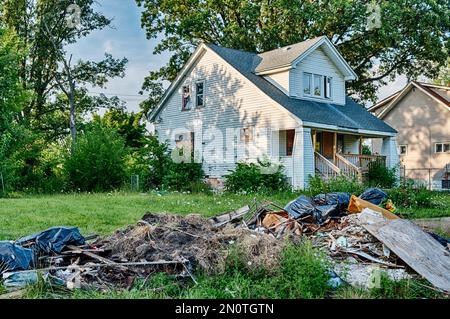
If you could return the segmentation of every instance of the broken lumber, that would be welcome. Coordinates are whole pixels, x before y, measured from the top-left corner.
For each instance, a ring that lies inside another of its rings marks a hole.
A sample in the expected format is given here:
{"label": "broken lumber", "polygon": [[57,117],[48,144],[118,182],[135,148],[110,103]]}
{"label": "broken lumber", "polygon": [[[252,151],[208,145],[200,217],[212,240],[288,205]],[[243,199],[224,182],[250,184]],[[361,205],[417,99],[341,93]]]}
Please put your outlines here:
{"label": "broken lumber", "polygon": [[436,287],[446,292],[450,292],[450,256],[444,247],[428,234],[424,232],[421,228],[410,221],[402,219],[391,220],[380,222],[379,219],[372,217],[374,211],[366,210],[360,216],[360,220],[365,220],[361,225],[376,238],[385,245],[409,266]]}
{"label": "broken lumber", "polygon": [[237,210],[230,212],[225,213],[221,215],[210,218],[209,221],[214,224],[213,225],[215,228],[220,227],[228,223],[238,219],[242,217],[249,212],[250,208],[248,205]]}

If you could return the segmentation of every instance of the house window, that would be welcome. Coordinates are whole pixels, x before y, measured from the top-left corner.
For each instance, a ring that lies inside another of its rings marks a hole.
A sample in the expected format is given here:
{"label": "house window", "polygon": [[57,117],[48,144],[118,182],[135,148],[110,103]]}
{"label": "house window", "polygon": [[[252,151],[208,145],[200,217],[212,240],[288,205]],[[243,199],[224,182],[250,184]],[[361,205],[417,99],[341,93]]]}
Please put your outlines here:
{"label": "house window", "polygon": [[196,107],[203,107],[204,105],[204,81],[202,81],[196,83]]}
{"label": "house window", "polygon": [[314,78],[314,96],[318,96],[318,97],[322,96],[322,78],[324,78],[320,75],[316,75],[315,73]]}
{"label": "house window", "polygon": [[332,96],[332,78],[330,77],[325,76],[324,79],[324,97],[330,99]]}
{"label": "house window", "polygon": [[333,98],[332,97],[332,77],[325,76],[316,74],[308,73],[304,72],[303,75],[303,92],[304,96],[311,96],[329,99]]}
{"label": "house window", "polygon": [[247,144],[253,140],[253,133],[251,128],[245,128],[241,129],[241,141],[242,141]]}
{"label": "house window", "polygon": [[435,146],[435,153],[450,153],[450,143],[436,143]]}
{"label": "house window", "polygon": [[190,110],[191,106],[191,100],[190,91],[190,87],[188,86],[183,86],[182,89],[182,109],[183,111],[188,110]]}
{"label": "house window", "polygon": [[286,133],[286,156],[292,156],[293,154],[294,143],[295,137],[295,130],[287,130]]}
{"label": "house window", "polygon": [[311,95],[312,79],[312,74],[310,73],[303,73],[303,81],[304,95]]}
{"label": "house window", "polygon": [[450,189],[450,180],[442,180],[442,189]]}
{"label": "house window", "polygon": [[407,155],[407,145],[399,145],[399,155]]}

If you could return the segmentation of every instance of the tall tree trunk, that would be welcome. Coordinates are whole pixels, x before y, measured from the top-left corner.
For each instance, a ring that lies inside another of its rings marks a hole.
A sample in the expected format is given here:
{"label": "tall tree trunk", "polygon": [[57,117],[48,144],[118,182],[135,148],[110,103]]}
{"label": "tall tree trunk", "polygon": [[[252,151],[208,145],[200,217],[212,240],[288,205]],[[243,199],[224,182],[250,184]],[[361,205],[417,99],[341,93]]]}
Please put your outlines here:
{"label": "tall tree trunk", "polygon": [[70,112],[70,122],[71,142],[71,151],[72,155],[73,155],[76,143],[77,132],[76,127],[76,111],[74,93],[75,95],[75,83],[71,80],[70,79],[69,97],[68,95],[69,100]]}

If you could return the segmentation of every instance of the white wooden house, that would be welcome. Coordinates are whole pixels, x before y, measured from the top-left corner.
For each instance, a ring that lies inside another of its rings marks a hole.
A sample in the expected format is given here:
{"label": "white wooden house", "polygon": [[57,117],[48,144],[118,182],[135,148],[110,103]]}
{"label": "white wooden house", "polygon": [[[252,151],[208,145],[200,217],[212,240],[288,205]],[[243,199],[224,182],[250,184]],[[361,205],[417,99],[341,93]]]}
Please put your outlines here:
{"label": "white wooden house", "polygon": [[307,41],[259,54],[226,48],[211,44],[200,44],[167,91],[158,106],[151,114],[150,121],[154,124],[160,141],[169,143],[172,148],[188,144],[195,149],[195,160],[202,162],[207,177],[219,180],[233,169],[238,161],[251,161],[266,157],[284,164],[286,174],[294,188],[306,188],[310,176],[320,174],[325,177],[343,175],[352,178],[361,178],[363,171],[376,157],[362,155],[362,140],[368,138],[382,138],[382,155],[388,166],[395,166],[398,162],[395,130],[346,96],[346,82],[356,80],[357,76],[332,43],[325,37],[318,37]]}

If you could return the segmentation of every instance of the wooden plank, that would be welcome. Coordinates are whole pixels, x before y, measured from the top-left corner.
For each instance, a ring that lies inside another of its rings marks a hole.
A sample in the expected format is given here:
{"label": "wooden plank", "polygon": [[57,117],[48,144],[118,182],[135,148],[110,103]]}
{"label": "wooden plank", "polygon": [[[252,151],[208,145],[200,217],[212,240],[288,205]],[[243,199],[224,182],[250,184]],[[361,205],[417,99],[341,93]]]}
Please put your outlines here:
{"label": "wooden plank", "polygon": [[363,217],[367,221],[361,225],[413,269],[425,278],[436,287],[450,293],[450,254],[447,250],[428,234],[424,232],[421,228],[410,221],[401,219],[391,220],[384,222],[377,222],[380,220],[375,218],[373,224],[370,217],[365,211],[360,218]]}
{"label": "wooden plank", "polygon": [[101,262],[108,265],[118,265],[118,266],[121,270],[125,271],[128,269],[125,267],[120,265],[115,262],[103,257],[89,251],[81,250],[76,246],[68,245],[67,247],[76,253],[79,252],[79,253],[84,255]]}
{"label": "wooden plank", "polygon": [[249,212],[250,208],[248,205],[236,210],[231,212],[225,213],[221,215],[213,217],[209,219],[214,225],[214,227],[218,227],[222,226],[231,221],[236,220],[242,217]]}

